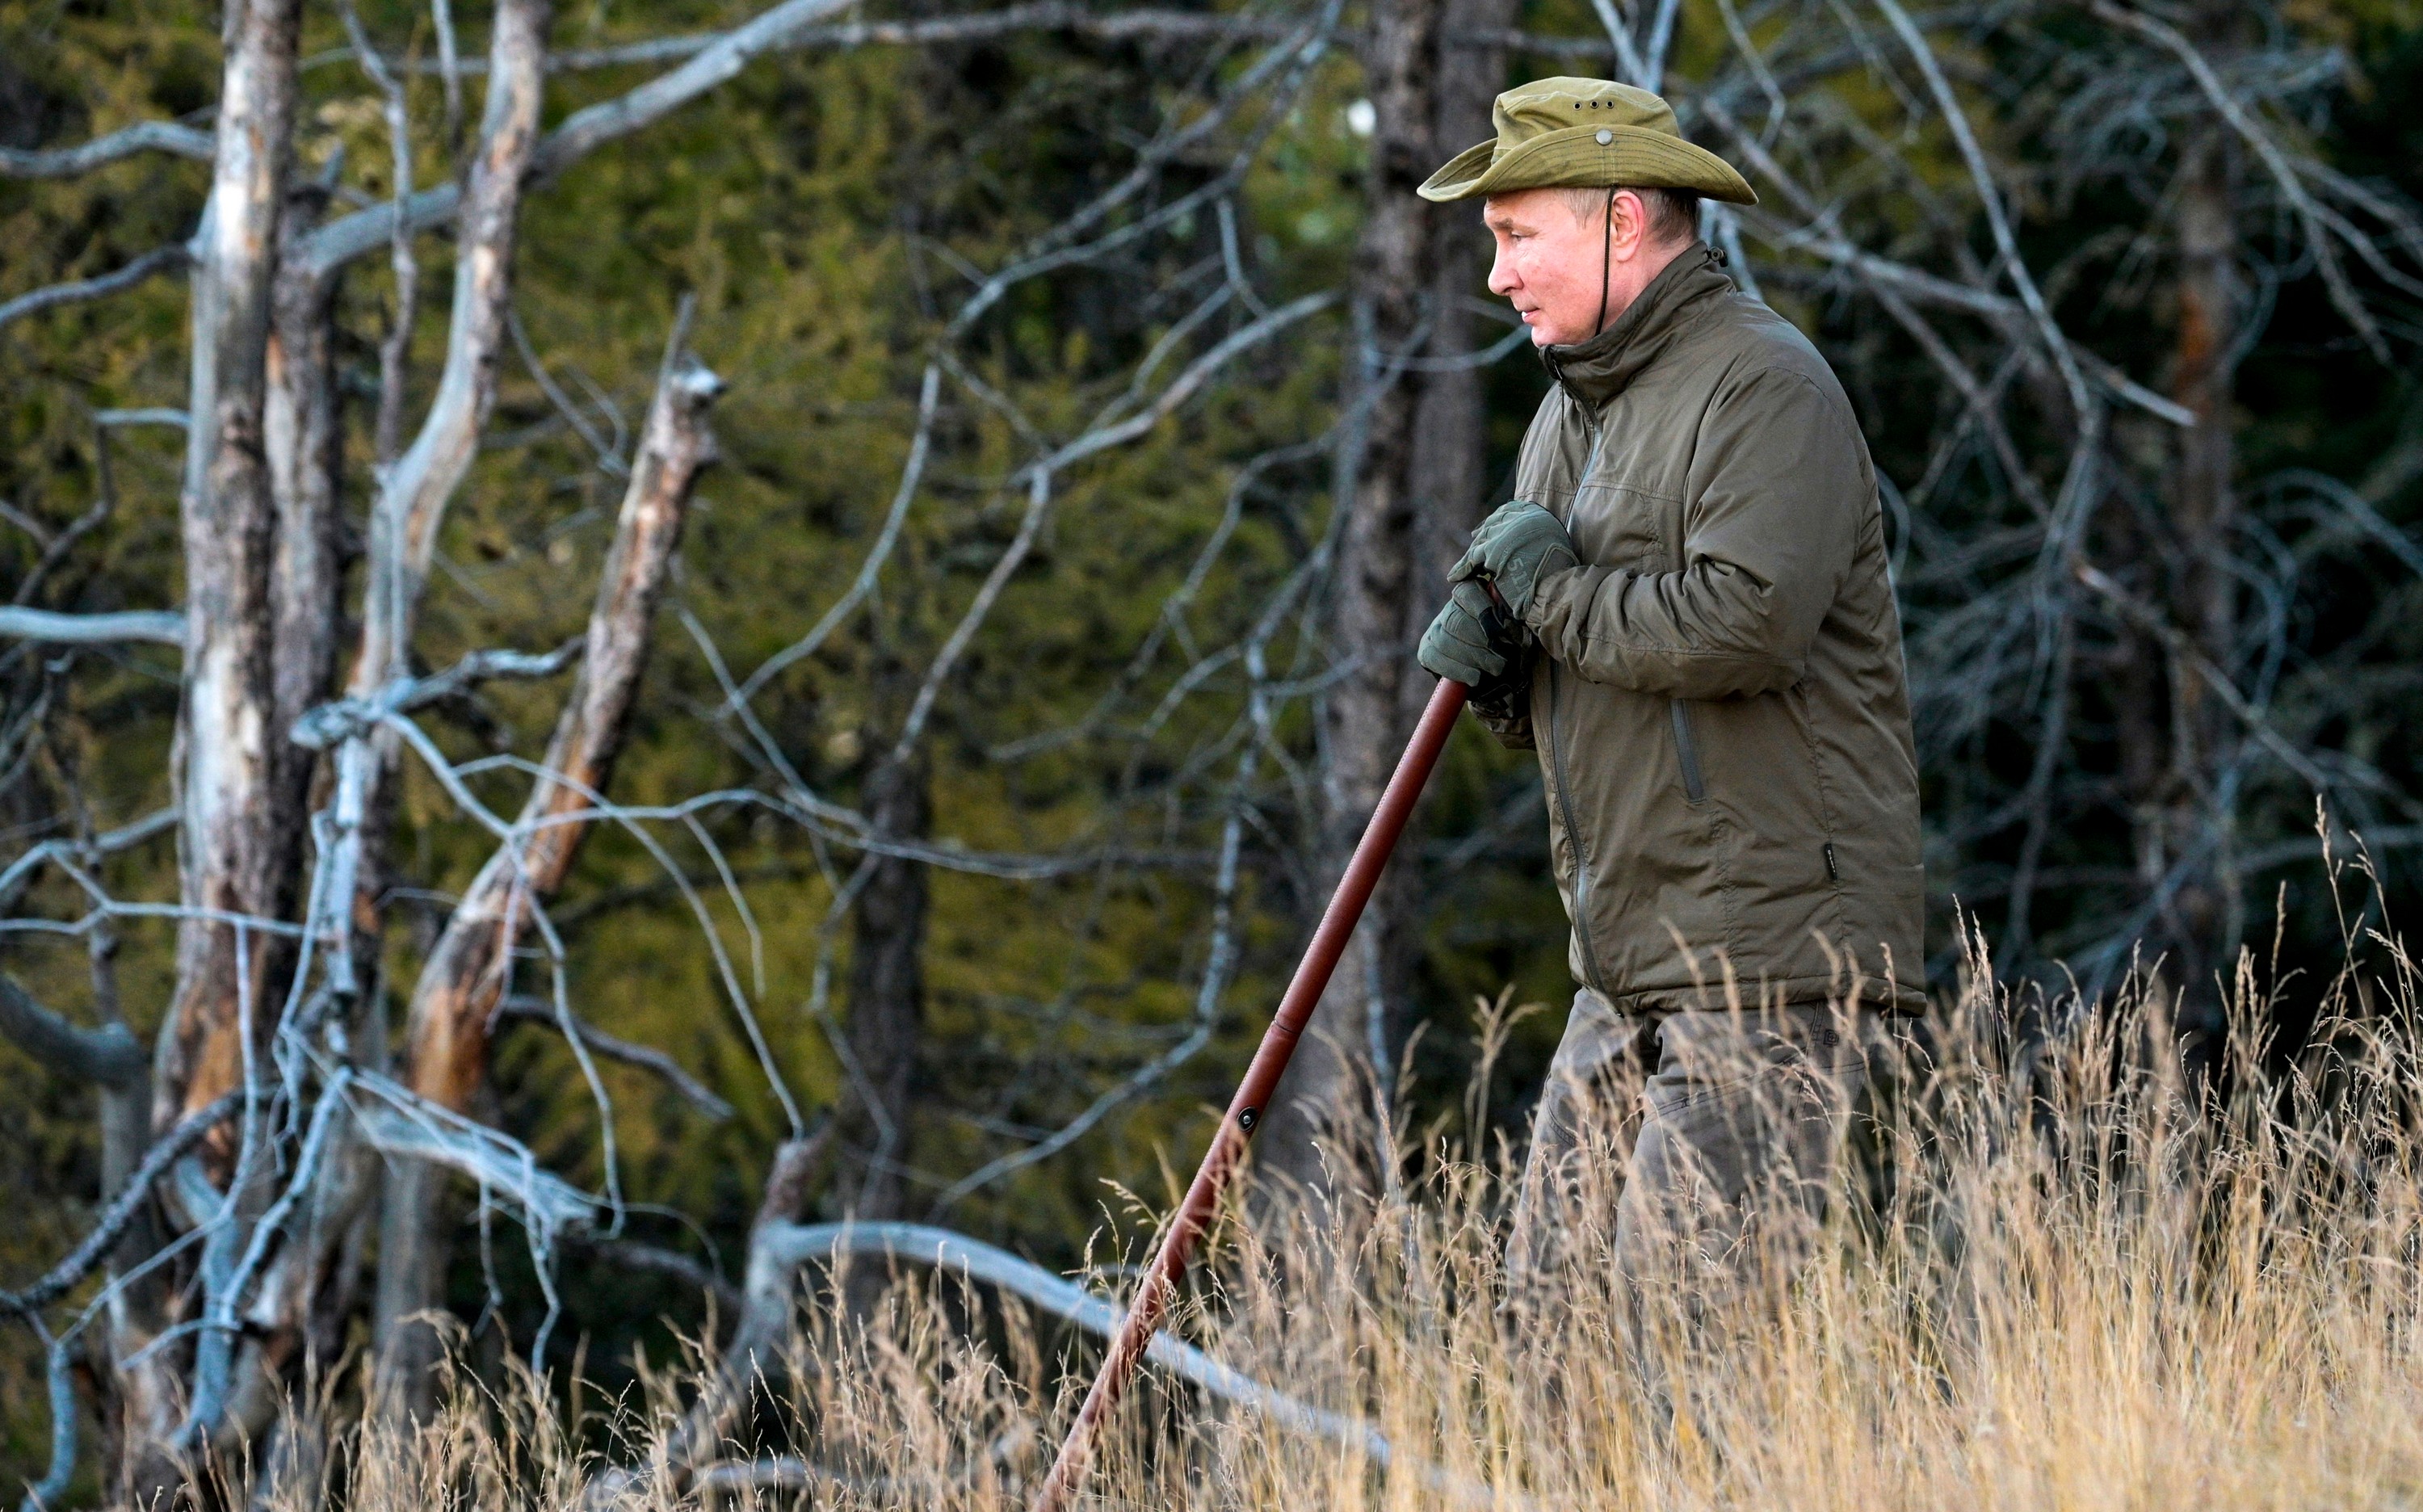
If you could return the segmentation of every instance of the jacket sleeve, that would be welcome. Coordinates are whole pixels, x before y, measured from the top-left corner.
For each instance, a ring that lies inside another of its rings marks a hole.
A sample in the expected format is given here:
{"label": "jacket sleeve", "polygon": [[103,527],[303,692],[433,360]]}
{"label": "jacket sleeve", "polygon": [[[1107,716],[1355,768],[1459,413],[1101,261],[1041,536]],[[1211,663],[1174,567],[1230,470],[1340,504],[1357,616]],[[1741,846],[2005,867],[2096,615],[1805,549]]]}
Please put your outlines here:
{"label": "jacket sleeve", "polygon": [[1748,374],[1720,394],[1703,422],[1692,467],[1693,505],[1687,516],[1681,570],[1659,572],[1585,565],[1544,577],[1526,617],[1545,654],[1589,680],[1673,698],[1706,699],[1782,691],[1800,680],[1812,644],[1848,571],[1864,513],[1875,507],[1875,488],[1861,435],[1844,399],[1803,374],[1777,367]]}

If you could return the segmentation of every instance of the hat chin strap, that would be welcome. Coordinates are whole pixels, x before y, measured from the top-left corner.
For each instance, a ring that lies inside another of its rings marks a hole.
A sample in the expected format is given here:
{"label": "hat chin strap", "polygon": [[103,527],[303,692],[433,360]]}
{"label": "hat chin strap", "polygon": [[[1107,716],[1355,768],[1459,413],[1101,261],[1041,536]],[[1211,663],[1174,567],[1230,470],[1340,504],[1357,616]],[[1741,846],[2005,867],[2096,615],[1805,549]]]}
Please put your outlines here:
{"label": "hat chin strap", "polygon": [[1609,281],[1611,274],[1611,249],[1612,206],[1618,187],[1611,185],[1607,189],[1604,224],[1601,289],[1601,300],[1592,336],[1599,334],[1606,328]]}

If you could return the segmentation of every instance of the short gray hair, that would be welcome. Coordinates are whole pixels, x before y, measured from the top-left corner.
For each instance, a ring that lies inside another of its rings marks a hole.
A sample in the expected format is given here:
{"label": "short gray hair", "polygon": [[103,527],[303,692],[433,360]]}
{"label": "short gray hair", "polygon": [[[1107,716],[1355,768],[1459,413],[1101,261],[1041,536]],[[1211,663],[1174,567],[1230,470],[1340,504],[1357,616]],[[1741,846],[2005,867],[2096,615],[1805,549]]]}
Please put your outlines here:
{"label": "short gray hair", "polygon": [[1558,187],[1556,191],[1578,222],[1600,215],[1616,190],[1628,189],[1639,197],[1648,215],[1647,231],[1653,240],[1660,243],[1688,241],[1697,235],[1702,195],[1694,190],[1657,186],[1619,185],[1613,187]]}

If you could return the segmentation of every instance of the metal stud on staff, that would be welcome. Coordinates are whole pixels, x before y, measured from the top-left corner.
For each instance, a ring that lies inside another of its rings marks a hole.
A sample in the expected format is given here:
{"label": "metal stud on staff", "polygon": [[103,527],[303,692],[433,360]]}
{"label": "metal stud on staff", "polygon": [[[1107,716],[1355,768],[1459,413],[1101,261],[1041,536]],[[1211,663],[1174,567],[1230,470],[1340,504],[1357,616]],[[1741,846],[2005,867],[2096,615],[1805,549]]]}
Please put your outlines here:
{"label": "metal stud on staff", "polygon": [[1032,1505],[1033,1512],[1061,1512],[1080,1488],[1103,1424],[1115,1408],[1177,1292],[1187,1264],[1264,1112],[1467,698],[1465,685],[1444,679],[1437,685],[1314,933],[1307,950],[1151,1264],[1079,1414]]}

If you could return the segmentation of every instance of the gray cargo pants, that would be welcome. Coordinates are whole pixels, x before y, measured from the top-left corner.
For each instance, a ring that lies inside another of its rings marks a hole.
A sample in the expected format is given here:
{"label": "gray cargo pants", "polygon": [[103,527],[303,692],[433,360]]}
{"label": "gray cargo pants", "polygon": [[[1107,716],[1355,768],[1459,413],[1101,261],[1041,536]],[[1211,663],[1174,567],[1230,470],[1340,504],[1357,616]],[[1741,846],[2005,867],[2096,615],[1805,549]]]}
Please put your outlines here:
{"label": "gray cargo pants", "polygon": [[1890,1015],[1813,1003],[1752,1011],[1678,1011],[1653,1017],[1620,1014],[1594,990],[1578,993],[1533,1119],[1530,1147],[1520,1183],[1506,1260],[1509,1314],[1532,1322],[1573,1284],[1592,1292],[1609,1281],[1635,1361],[1655,1384],[1659,1339],[1679,1345],[1731,1297],[1789,1281],[1817,1237],[1852,1119],[1877,1082],[1892,1076],[1900,1041]]}

